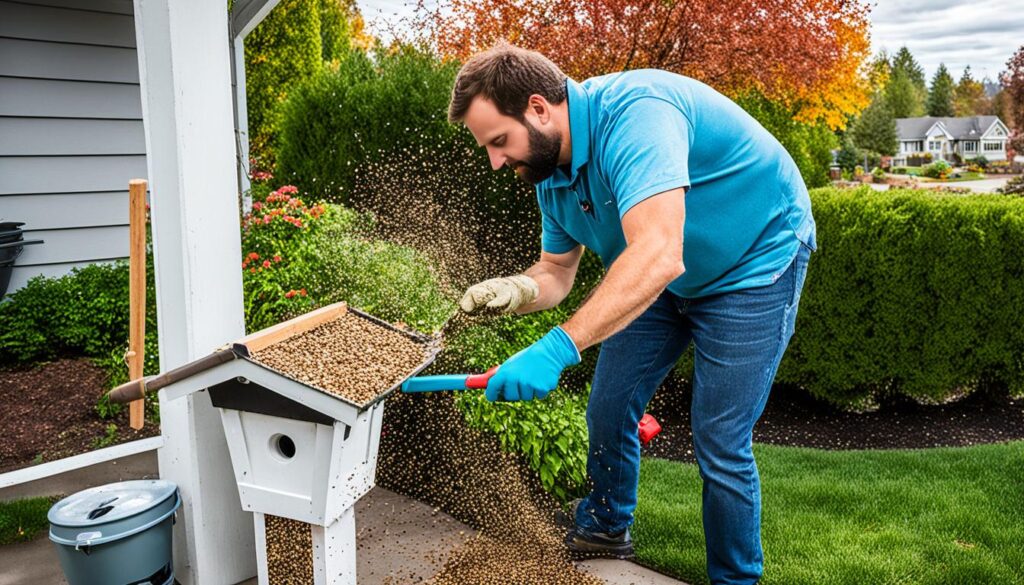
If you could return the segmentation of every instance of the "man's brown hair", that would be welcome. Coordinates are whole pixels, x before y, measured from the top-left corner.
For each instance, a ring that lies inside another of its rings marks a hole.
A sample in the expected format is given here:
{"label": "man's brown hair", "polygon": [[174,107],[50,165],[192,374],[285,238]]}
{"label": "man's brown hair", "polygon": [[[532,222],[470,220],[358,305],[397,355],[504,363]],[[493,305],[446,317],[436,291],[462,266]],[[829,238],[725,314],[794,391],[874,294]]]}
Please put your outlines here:
{"label": "man's brown hair", "polygon": [[462,121],[473,99],[477,96],[481,96],[493,102],[501,113],[523,122],[530,95],[537,94],[543,96],[549,103],[558,104],[566,99],[566,75],[552,62],[540,53],[516,47],[504,41],[499,41],[495,46],[472,57],[462,66],[456,78],[449,107],[448,120],[453,123]]}

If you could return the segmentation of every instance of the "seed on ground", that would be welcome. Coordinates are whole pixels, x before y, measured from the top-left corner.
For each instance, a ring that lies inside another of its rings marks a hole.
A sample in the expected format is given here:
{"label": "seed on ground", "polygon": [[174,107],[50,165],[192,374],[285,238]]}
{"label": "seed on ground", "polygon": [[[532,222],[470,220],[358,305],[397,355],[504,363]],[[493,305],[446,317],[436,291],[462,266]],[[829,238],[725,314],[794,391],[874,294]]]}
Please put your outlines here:
{"label": "seed on ground", "polygon": [[268,571],[268,580],[271,585],[300,585],[313,583],[313,560],[311,528],[309,524],[286,518],[269,515],[265,515],[266,538],[266,548]]}

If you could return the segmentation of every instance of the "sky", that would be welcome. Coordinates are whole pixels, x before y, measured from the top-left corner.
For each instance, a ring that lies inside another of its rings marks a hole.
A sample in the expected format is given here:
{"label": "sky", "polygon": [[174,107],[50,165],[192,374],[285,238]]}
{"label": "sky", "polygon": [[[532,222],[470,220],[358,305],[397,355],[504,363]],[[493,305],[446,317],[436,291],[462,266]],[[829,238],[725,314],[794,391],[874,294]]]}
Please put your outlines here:
{"label": "sky", "polygon": [[[892,54],[905,44],[923,68],[929,83],[940,63],[944,62],[955,79],[959,79],[966,66],[970,65],[975,80],[987,77],[995,81],[1010,57],[1024,42],[1024,0],[863,0],[875,3],[870,15],[872,50],[874,54],[883,49]],[[373,31],[378,32],[373,23],[375,18],[392,18],[411,15],[415,0],[356,0]]]}
{"label": "sky", "polygon": [[1024,42],[1024,0],[878,0],[870,16],[872,49],[875,53],[883,49],[892,54],[905,45],[924,69],[929,83],[940,63],[944,63],[954,78],[959,79],[966,66],[970,65],[973,77],[980,80],[987,76],[994,82],[1010,57]]}

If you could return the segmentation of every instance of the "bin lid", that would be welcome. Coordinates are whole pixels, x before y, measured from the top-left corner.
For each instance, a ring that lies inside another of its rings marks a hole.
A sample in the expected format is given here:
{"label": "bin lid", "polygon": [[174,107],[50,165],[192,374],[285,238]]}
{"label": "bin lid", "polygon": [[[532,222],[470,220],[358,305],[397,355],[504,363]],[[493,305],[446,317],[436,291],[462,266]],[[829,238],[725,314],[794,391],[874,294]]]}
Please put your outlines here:
{"label": "bin lid", "polygon": [[177,488],[173,482],[162,480],[132,480],[95,487],[74,494],[56,503],[48,512],[48,520],[53,525],[68,527],[78,527],[91,526],[119,521],[155,508],[174,496]]}

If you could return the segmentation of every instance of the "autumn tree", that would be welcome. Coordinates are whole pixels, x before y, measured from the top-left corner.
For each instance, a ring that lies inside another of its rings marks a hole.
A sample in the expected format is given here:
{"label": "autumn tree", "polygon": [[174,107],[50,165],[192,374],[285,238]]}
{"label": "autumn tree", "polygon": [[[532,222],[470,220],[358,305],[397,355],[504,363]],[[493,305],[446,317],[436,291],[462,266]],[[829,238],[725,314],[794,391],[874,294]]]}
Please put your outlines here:
{"label": "autumn tree", "polygon": [[939,67],[932,79],[931,86],[929,90],[927,104],[927,112],[928,116],[943,117],[954,116],[953,99],[953,95],[955,84],[944,63],[940,63]]}
{"label": "autumn tree", "polygon": [[971,74],[970,65],[964,71],[954,90],[954,111],[956,116],[972,116],[976,115],[985,108],[986,95],[981,82],[975,80]]}
{"label": "autumn tree", "polygon": [[1008,119],[1004,120],[1013,130],[1009,144],[1016,153],[1024,153],[1024,45],[1022,45],[1006,63],[1007,69],[1000,74],[1000,81],[1002,85],[1006,103],[1005,109],[1009,114]]}
{"label": "autumn tree", "polygon": [[864,0],[798,0],[782,3],[771,0],[737,0],[728,3],[706,0],[442,0],[431,9],[421,0],[414,28],[443,57],[463,60],[501,39],[545,54],[575,79],[630,69],[659,68],[694,77],[735,98],[752,90],[790,107],[800,121],[825,123],[832,128],[841,128],[869,102],[870,88],[863,69],[869,53],[867,7]]}

